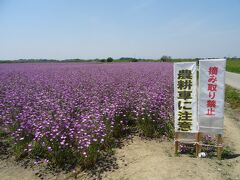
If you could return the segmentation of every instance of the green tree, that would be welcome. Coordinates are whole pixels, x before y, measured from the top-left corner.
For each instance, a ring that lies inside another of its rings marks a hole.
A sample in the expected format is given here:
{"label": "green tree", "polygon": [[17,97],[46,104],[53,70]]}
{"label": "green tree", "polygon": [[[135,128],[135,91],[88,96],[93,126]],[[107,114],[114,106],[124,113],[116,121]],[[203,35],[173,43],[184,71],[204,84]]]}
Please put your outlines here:
{"label": "green tree", "polygon": [[132,57],[131,62],[138,62],[138,59],[134,58],[133,59]]}
{"label": "green tree", "polygon": [[167,56],[165,55],[161,57],[161,61],[163,62],[167,62],[171,60],[171,56]]}
{"label": "green tree", "polygon": [[107,62],[113,62],[113,58],[109,57],[107,58]]}

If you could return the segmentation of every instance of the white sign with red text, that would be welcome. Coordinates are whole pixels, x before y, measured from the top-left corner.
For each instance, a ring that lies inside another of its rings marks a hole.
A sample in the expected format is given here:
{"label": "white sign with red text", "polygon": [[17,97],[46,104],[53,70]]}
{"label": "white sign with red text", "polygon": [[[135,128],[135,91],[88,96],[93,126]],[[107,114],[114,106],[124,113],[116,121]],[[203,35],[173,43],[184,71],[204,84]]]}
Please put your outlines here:
{"label": "white sign with red text", "polygon": [[224,111],[224,102],[225,80],[225,75],[226,59],[207,59],[205,60],[199,60],[199,82],[198,109],[198,113],[199,131],[206,133],[223,134]]}

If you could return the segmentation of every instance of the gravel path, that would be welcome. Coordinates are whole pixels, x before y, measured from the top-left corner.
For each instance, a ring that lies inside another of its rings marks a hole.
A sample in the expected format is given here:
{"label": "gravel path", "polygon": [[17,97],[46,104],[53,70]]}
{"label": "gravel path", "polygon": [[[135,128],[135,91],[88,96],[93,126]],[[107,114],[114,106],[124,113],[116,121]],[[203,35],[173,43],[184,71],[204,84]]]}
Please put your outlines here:
{"label": "gravel path", "polygon": [[226,72],[226,78],[225,83],[228,85],[232,86],[232,87],[240,90],[240,74],[230,72]]}

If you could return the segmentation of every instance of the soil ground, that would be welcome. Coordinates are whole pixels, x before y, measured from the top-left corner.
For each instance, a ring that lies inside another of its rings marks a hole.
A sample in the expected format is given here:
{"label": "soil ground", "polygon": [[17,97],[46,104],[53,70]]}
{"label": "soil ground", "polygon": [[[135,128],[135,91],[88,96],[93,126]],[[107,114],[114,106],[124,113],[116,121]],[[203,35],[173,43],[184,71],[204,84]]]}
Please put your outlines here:
{"label": "soil ground", "polygon": [[162,179],[182,179],[186,180],[195,179],[207,180],[236,179],[240,179],[240,109],[234,110],[230,109],[228,105],[226,105],[225,112],[224,144],[231,147],[233,154],[229,159],[218,160],[215,158],[195,158],[188,155],[181,155],[178,157],[174,156],[174,146],[173,141],[166,141],[168,140],[161,141],[156,139],[152,140],[148,140],[135,136],[130,140],[124,140],[122,147],[114,150],[115,154],[109,158],[105,158],[99,161],[96,167],[88,171],[75,170],[74,172],[64,173],[63,172],[57,173],[48,173],[44,171],[40,173],[39,168],[34,167],[30,168],[16,163],[10,158],[0,160],[0,180],[6,180],[19,179],[23,180],[44,179],[91,179],[135,180]]}
{"label": "soil ground", "polygon": [[226,72],[226,76],[225,83],[233,87],[234,88],[238,89],[239,91],[240,89],[240,83],[239,78],[240,80],[240,74],[230,72]]}

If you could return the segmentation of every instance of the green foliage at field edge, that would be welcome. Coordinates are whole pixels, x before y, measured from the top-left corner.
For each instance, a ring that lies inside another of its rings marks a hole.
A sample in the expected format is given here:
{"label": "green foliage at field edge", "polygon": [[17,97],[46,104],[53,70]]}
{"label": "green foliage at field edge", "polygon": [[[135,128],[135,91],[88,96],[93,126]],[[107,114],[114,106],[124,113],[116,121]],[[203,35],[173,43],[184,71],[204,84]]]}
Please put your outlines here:
{"label": "green foliage at field edge", "polygon": [[230,72],[239,73],[240,73],[240,59],[228,59],[226,65],[226,70]]}
{"label": "green foliage at field edge", "polygon": [[236,108],[240,108],[240,91],[233,88],[227,85],[226,84],[225,93],[225,101],[229,103],[231,107],[235,109]]}
{"label": "green foliage at field edge", "polygon": [[[58,141],[50,142],[48,138],[43,138],[43,141],[39,142],[35,141],[32,134],[28,134],[23,132],[24,136],[23,140],[16,142],[13,137],[5,137],[11,145],[11,151],[16,159],[17,161],[23,159],[27,157],[45,159],[49,160],[51,165],[61,168],[65,169],[72,168],[79,165],[83,168],[92,168],[103,151],[109,153],[113,152],[113,148],[118,147],[117,143],[117,139],[126,137],[130,134],[132,130],[137,128],[141,135],[152,138],[166,136],[169,138],[173,138],[174,134],[174,130],[173,123],[171,117],[167,120],[165,125],[161,127],[158,126],[157,122],[154,122],[153,119],[146,115],[138,120],[134,119],[130,113],[126,112],[125,113],[126,116],[120,116],[116,117],[116,120],[113,128],[110,128],[110,124],[108,124],[106,120],[106,126],[109,126],[109,131],[108,135],[104,140],[105,144],[101,145],[94,143],[88,147],[88,157],[83,157],[82,154],[72,149],[68,149],[60,150],[59,147],[60,145]],[[11,128],[11,132],[18,128],[19,124],[15,124]],[[50,152],[47,148],[51,143],[52,149]],[[29,143],[31,146],[31,151],[26,150],[29,149]],[[4,135],[1,131],[2,137]],[[74,141],[73,144],[74,147]]]}

